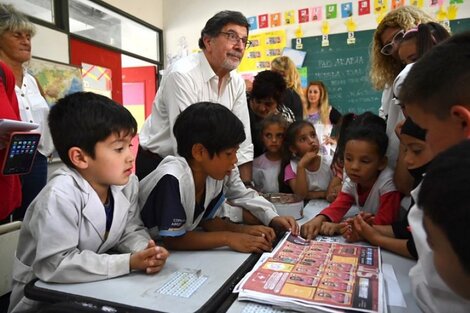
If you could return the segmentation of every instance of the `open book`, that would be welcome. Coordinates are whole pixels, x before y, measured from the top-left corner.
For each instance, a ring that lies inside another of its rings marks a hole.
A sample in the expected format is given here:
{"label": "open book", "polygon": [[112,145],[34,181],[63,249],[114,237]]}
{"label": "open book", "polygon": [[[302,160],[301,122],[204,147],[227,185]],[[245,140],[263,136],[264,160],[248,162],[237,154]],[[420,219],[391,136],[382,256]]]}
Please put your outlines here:
{"label": "open book", "polygon": [[381,270],[380,251],[378,247],[365,246],[342,243],[314,241],[308,241],[300,237],[294,236],[288,233],[281,241],[273,252],[264,254],[255,266],[236,287],[234,292],[239,292],[239,300],[247,300],[274,305],[284,308],[308,312],[314,311],[337,312],[351,311],[368,312],[384,312],[384,294]]}

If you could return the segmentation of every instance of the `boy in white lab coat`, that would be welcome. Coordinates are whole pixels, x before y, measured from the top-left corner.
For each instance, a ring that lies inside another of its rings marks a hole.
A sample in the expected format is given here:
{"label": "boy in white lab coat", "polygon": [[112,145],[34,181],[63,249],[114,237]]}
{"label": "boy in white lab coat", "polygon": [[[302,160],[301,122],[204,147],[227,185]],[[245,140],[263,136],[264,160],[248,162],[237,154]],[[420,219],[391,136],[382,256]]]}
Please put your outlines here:
{"label": "boy in white lab coat", "polygon": [[[10,302],[9,312],[36,311],[41,304],[24,296],[24,286],[35,277],[47,282],[64,283],[73,283],[103,280],[127,274],[133,270],[142,270],[149,274],[160,271],[169,254],[164,248],[156,246],[149,236],[139,217],[137,206],[138,192],[138,181],[132,173],[134,157],[131,151],[131,141],[137,130],[136,121],[126,109],[106,97],[90,93],[76,93],[59,100],[50,112],[49,123],[55,147],[66,166],[54,172],[48,183],[27,209],[20,234],[13,271],[13,289]],[[110,249],[118,252],[118,254],[107,254]]]}
{"label": "boy in white lab coat", "polygon": [[[284,230],[290,229],[294,234],[298,234],[298,226],[293,217],[282,217],[277,214],[273,205],[253,190],[245,187],[236,168],[238,147],[245,139],[243,124],[230,110],[219,104],[208,102],[200,102],[190,106],[179,115],[175,123],[173,131],[177,142],[177,151],[180,157],[168,156],[161,162],[157,168],[140,182],[139,203],[142,219],[147,227],[152,230],[157,230],[167,248],[178,250],[201,250],[227,246],[239,252],[256,252],[271,251],[275,233],[269,226]],[[221,208],[225,198],[235,205],[241,207],[252,214],[264,225],[252,226],[235,224],[226,219],[220,218]],[[199,226],[205,231],[196,231]]]}
{"label": "boy in white lab coat", "polygon": [[[403,82],[399,96],[400,101],[405,104],[406,114],[418,125],[427,131],[426,140],[433,154],[436,155],[461,142],[470,138],[470,83],[470,32],[467,31],[453,36],[429,51],[416,62]],[[424,213],[418,204],[410,209],[408,216],[409,223],[419,257],[418,263],[410,271],[411,288],[419,307],[425,312],[435,313],[440,312],[466,313],[470,312],[470,301],[457,294],[446,285],[439,275],[433,262],[434,254],[428,243],[428,239],[423,226]],[[420,185],[410,193],[416,203],[420,204],[418,196]],[[452,207],[448,207],[448,214],[453,215]],[[423,182],[427,180],[425,175]]]}

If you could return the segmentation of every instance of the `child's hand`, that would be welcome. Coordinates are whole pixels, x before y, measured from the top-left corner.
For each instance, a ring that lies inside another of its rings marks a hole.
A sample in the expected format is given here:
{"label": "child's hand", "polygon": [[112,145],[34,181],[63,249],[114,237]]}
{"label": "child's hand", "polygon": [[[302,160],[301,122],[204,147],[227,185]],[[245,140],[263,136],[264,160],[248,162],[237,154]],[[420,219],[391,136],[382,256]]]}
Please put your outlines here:
{"label": "child's hand", "polygon": [[274,230],[270,227],[265,226],[261,225],[244,225],[240,230],[241,233],[249,234],[255,236],[260,236],[264,237],[270,242],[274,241],[276,237]]}
{"label": "child's hand", "polygon": [[299,231],[300,227],[292,216],[277,216],[271,220],[270,225],[274,228],[278,230],[287,230],[291,231],[292,234],[296,236],[299,235]]}
{"label": "child's hand", "polygon": [[372,244],[376,244],[377,240],[376,239],[382,235],[372,226],[360,215],[357,215],[353,222],[353,227],[360,236]]}
{"label": "child's hand", "polygon": [[144,270],[147,274],[151,274],[159,272],[163,267],[169,255],[168,251],[164,248],[156,245],[153,240],[149,240],[148,246],[144,250],[131,254],[130,261],[130,270]]}
{"label": "child's hand", "polygon": [[354,225],[354,220],[357,218],[350,218],[345,221],[341,223],[341,227],[340,232],[347,242],[355,242],[363,240],[362,236],[360,235]]}
{"label": "child's hand", "polygon": [[326,199],[327,201],[331,203],[332,202],[336,199],[341,190],[342,186],[340,183],[338,186],[336,186],[329,191],[331,192],[327,192]]}
{"label": "child's hand", "polygon": [[340,229],[342,225],[337,223],[327,222],[323,222],[321,226],[320,233],[324,235],[331,236],[335,235],[335,234],[339,233]]}
{"label": "child's hand", "polygon": [[232,249],[239,252],[250,253],[261,253],[267,251],[272,251],[272,243],[264,236],[256,236],[248,234],[242,233],[233,232],[229,232],[228,237],[228,246]]}
{"label": "child's hand", "polygon": [[314,159],[319,157],[318,154],[318,149],[315,149],[315,151],[305,153],[299,161],[298,164],[299,167],[306,168]]}
{"label": "child's hand", "polygon": [[313,239],[317,236],[320,231],[322,223],[326,220],[325,216],[321,215],[319,215],[314,218],[308,222],[301,226],[301,235],[308,240],[312,240]]}

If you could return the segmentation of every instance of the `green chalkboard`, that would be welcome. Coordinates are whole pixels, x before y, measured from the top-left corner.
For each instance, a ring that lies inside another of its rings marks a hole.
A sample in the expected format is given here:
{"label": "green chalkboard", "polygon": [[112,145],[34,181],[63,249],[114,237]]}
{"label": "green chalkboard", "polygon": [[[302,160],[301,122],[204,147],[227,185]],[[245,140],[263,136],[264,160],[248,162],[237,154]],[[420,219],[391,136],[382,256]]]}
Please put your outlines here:
{"label": "green chalkboard", "polygon": [[[369,71],[370,47],[374,30],[363,31],[355,32],[356,43],[351,45],[347,44],[347,33],[329,35],[329,47],[321,47],[322,36],[307,37],[302,39],[303,48],[302,50],[307,52],[303,66],[307,67],[308,81],[317,80],[323,81],[327,86],[329,93],[330,103],[342,113],[350,112],[361,113],[367,111],[371,111],[377,113],[380,106],[381,93],[373,89],[369,79]],[[462,20],[451,21],[451,29],[454,34],[466,30],[470,30],[470,19],[460,19]],[[295,39],[292,39],[292,46],[295,47]]]}

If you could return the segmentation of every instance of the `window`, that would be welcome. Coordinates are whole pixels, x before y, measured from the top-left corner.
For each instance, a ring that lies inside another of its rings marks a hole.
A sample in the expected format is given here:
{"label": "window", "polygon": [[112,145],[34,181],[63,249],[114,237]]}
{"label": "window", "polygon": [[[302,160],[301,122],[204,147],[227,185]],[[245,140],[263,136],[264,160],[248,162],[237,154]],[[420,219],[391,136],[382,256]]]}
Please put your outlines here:
{"label": "window", "polygon": [[84,0],[69,0],[69,21],[70,33],[78,35],[101,43],[107,45],[159,62],[160,61],[159,48],[159,34],[156,30],[145,26],[110,10],[96,3]]}
{"label": "window", "polygon": [[5,3],[13,4],[18,11],[24,12],[30,16],[50,23],[54,23],[54,9],[53,11],[54,0],[1,0],[0,2]]}

